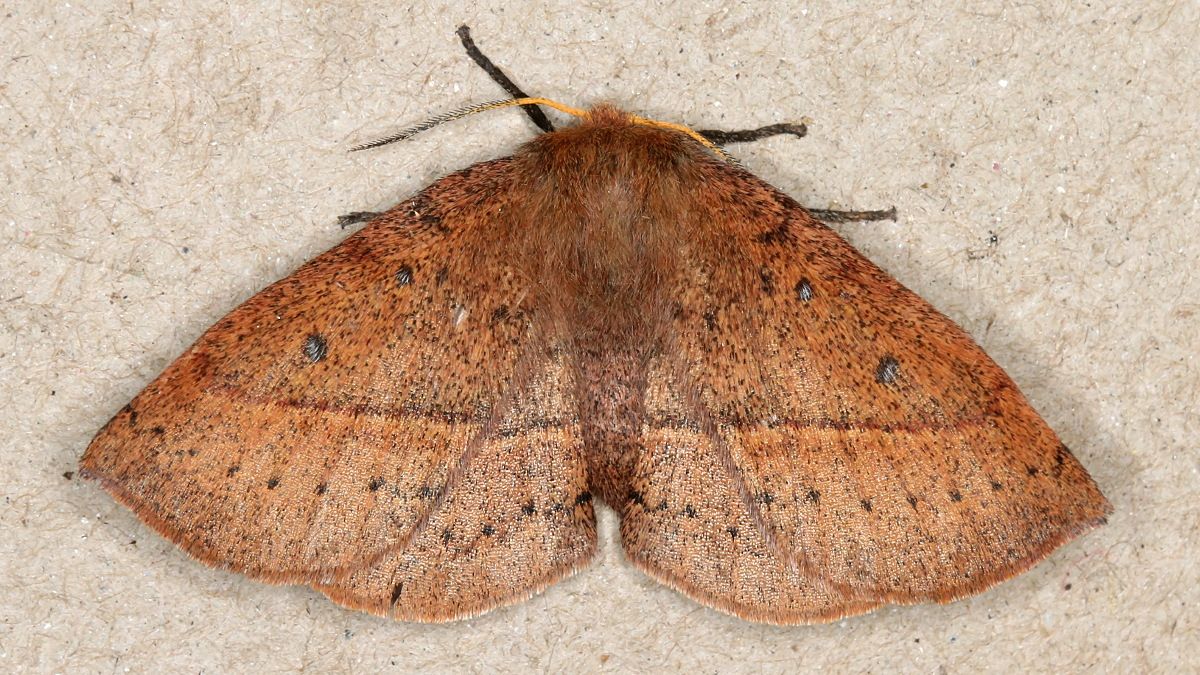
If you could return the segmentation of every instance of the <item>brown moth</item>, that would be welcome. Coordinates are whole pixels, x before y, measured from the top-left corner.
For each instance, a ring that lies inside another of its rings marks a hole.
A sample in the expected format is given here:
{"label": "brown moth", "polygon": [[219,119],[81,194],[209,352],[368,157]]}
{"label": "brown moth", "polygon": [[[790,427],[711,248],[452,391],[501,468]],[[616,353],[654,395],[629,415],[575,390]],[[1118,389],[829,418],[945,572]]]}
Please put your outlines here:
{"label": "brown moth", "polygon": [[271,583],[309,584],[345,606],[405,620],[446,621],[519,601],[587,565],[596,551],[594,496],[618,512],[625,555],[639,569],[700,602],[750,620],[784,624],[833,620],[890,603],[945,602],[977,592],[1029,568],[1065,542],[1104,521],[1111,508],[1087,473],[1000,368],[955,324],[865,258],[818,219],[879,217],[808,210],[704,144],[742,139],[650,122],[602,104],[584,113],[578,126],[540,134],[510,157],[480,163],[441,179],[274,284],[219,321],[100,431],[81,460],[81,469],[154,528],[199,560]]}

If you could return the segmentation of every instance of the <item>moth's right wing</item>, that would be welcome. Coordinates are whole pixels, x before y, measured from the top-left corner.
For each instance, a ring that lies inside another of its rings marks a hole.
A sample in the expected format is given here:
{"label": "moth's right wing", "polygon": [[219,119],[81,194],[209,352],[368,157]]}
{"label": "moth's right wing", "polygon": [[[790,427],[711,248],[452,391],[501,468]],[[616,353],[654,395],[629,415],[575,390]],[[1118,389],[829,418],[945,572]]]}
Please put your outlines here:
{"label": "moth's right wing", "polygon": [[536,368],[495,435],[485,442],[409,544],[337,581],[314,586],[342,605],[402,620],[447,621],[476,615],[495,607],[521,601],[589,563],[596,547],[595,517],[573,404],[562,392],[574,392],[572,365],[560,350]]}
{"label": "moth's right wing", "polygon": [[[80,467],[147,523],[204,562],[274,582],[335,583],[399,550],[430,545],[430,524],[454,533],[453,547],[481,533],[490,513],[463,511],[473,507],[507,514],[530,500],[577,499],[583,468],[571,405],[564,398],[575,391],[554,363],[552,339],[538,323],[528,283],[505,264],[501,220],[515,177],[511,160],[496,160],[448,176],[244,303],[215,325],[101,430],[85,452]],[[543,549],[525,549],[526,560],[539,555],[544,579],[578,565],[592,554],[591,504],[573,511],[580,518],[538,521]],[[504,485],[494,491],[476,480],[484,470],[494,471]],[[536,382],[540,402],[552,407],[532,408],[530,388]],[[524,536],[494,526],[497,541]],[[546,484],[520,488],[517,477],[546,480]],[[551,453],[557,457],[542,476],[537,467]],[[479,519],[473,536],[463,517]]]}

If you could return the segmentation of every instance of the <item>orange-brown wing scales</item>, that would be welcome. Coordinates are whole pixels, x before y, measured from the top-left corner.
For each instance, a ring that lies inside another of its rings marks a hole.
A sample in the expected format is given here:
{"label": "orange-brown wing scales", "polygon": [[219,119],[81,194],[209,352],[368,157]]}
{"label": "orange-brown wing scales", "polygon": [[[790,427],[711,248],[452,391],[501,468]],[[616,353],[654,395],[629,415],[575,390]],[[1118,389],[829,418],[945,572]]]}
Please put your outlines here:
{"label": "orange-brown wing scales", "polygon": [[445,487],[457,463],[486,428],[497,401],[503,401],[529,344],[540,341],[529,319],[526,285],[494,255],[511,174],[508,160],[498,160],[449,176],[246,302],[213,327],[110,422],[90,444],[81,466],[150,524],[200,559],[274,581],[302,581],[339,572],[405,543]]}
{"label": "orange-brown wing scales", "polygon": [[561,394],[574,389],[561,355],[532,383],[525,394],[467,464],[463,477],[453,485],[408,546],[383,556],[374,564],[333,583],[315,586],[335,601],[351,607],[404,620],[445,621],[470,616],[526,598],[585,565],[594,554],[596,542],[593,506],[573,406]]}
{"label": "orange-brown wing scales", "polygon": [[632,482],[635,497],[624,509],[621,522],[622,544],[631,562],[651,576],[702,603],[750,620],[787,624],[825,621],[869,611],[880,603],[876,600],[849,598],[819,576],[810,576],[787,556],[780,556],[765,540],[761,525],[744,505],[742,492],[710,435],[684,421],[690,404],[677,394],[687,389],[672,377],[669,366],[660,362],[653,372],[646,405],[653,410],[653,421],[647,425],[643,439],[644,453],[638,460]]}
{"label": "orange-brown wing scales", "polygon": [[826,579],[850,598],[896,602],[943,601],[978,591],[1031,566],[1063,542],[1102,522],[1110,507],[1084,469],[1025,400],[1005,373],[957,326],[883,272],[792,201],[750,175],[724,165],[711,166],[737,187],[700,196],[719,227],[690,229],[697,234],[682,253],[692,274],[679,287],[682,309],[675,314],[674,347],[687,363],[693,402],[685,418],[711,426],[718,457],[727,457],[744,500],[765,524],[768,546]]}
{"label": "orange-brown wing scales", "polygon": [[[996,430],[936,435],[932,433],[889,434],[873,431],[808,430],[799,441],[794,431],[776,428],[741,433],[725,441],[738,456],[742,471],[764,517],[774,526],[782,545],[834,583],[870,596],[900,602],[947,600],[974,592],[1022,571],[1102,517],[1105,509],[1062,502],[1062,485],[1080,479],[1077,467],[1049,468],[1032,478],[1001,462],[977,459],[974,448],[996,447]],[[930,471],[948,455],[959,456],[946,467]]]}

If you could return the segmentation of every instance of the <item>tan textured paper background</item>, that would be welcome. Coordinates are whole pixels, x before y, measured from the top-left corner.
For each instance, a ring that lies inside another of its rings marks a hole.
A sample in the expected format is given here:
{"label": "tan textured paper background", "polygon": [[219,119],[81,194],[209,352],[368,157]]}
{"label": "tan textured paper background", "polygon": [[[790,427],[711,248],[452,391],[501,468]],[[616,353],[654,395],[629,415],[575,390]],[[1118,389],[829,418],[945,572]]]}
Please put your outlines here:
{"label": "tan textured paper background", "polygon": [[[730,3],[478,3],[470,10],[439,3],[205,3],[186,9],[155,2],[9,3],[0,15],[0,113],[4,146],[0,202],[0,672],[591,671],[776,672],[825,668],[836,672],[1175,671],[1200,651],[1197,414],[1200,391],[1200,243],[1197,238],[1200,82],[1200,4],[1122,9],[1057,1],[960,9],[957,3]],[[527,603],[459,623],[435,626],[396,623],[341,609],[305,588],[265,586],[193,563],[92,484],[66,478],[93,432],[210,324],[266,284],[347,235],[335,223],[342,212],[388,207],[448,171],[509,152],[535,131],[517,110],[481,115],[383,150],[348,155],[347,147],[460,105],[502,96],[464,54],[453,33],[459,23],[530,92],[581,105],[609,99],[649,117],[736,129],[809,116],[810,136],[733,148],[752,170],[812,207],[899,208],[900,222],[837,226],[879,264],[965,326],[1011,375],[1097,479],[1117,509],[1108,526],[1061,549],[1032,572],[976,598],[949,605],[893,608],[831,625],[785,628],[754,625],[710,611],[643,577],[624,562],[607,517],[597,564]]]}

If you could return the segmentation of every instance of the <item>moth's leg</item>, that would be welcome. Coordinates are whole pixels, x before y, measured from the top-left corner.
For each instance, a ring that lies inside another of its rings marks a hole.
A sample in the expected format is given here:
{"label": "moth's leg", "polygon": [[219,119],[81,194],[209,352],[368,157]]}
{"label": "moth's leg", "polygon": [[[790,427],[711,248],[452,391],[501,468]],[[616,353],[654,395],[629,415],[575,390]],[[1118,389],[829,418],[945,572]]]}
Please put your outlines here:
{"label": "moth's leg", "polygon": [[354,224],[367,222],[383,214],[383,212],[359,211],[355,211],[343,215],[338,218],[338,224],[342,230]]}
{"label": "moth's leg", "polygon": [[850,211],[845,211],[805,208],[816,220],[828,223],[839,223],[855,221],[876,221],[889,220],[896,221],[897,214],[895,206],[886,210]]}
{"label": "moth's leg", "polygon": [[[478,65],[513,98],[528,98],[529,96],[522,90],[484,54],[480,51],[471,38],[469,26],[461,25],[456,31],[468,55]],[[537,105],[526,105],[522,107],[536,126],[545,132],[554,132],[554,126]]]}
{"label": "moth's leg", "polygon": [[[800,138],[806,135],[807,129],[805,124],[780,123],[749,130],[726,131],[720,130],[699,130],[698,133],[716,145],[722,146],[730,143],[751,142],[772,136],[788,134]],[[886,210],[856,211],[846,211],[815,209],[806,209],[817,220],[829,223],[836,223],[856,221],[865,221],[896,220],[896,211],[894,207]]]}
{"label": "moth's leg", "polygon": [[730,143],[751,142],[773,136],[786,134],[801,138],[807,134],[807,126],[802,123],[778,123],[754,129],[729,131],[719,130],[697,130],[699,134],[716,145],[722,146]]}

